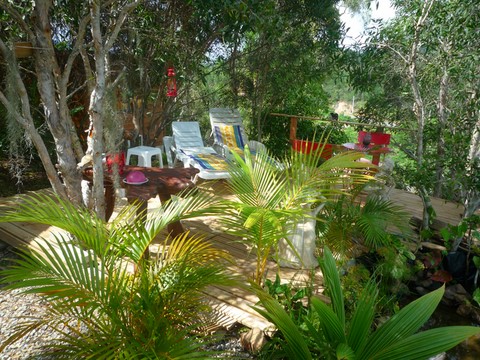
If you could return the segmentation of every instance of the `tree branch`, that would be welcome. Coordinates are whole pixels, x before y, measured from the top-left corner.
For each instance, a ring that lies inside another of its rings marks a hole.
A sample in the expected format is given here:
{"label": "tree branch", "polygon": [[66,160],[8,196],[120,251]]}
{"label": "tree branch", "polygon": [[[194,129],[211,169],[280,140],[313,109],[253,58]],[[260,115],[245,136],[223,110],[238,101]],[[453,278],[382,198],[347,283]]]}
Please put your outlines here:
{"label": "tree branch", "polygon": [[33,31],[30,29],[28,25],[24,20],[21,14],[17,13],[19,12],[8,2],[2,1],[0,3],[0,8],[1,8],[8,13],[27,34],[29,39],[33,41],[35,39],[35,35]]}
{"label": "tree branch", "polygon": [[110,35],[106,40],[104,46],[106,51],[107,51],[113,47],[114,42],[115,42],[119,32],[122,27],[125,20],[128,14],[140,4],[140,0],[133,0],[133,2],[124,6],[121,11],[115,23],[114,29],[113,30]]}

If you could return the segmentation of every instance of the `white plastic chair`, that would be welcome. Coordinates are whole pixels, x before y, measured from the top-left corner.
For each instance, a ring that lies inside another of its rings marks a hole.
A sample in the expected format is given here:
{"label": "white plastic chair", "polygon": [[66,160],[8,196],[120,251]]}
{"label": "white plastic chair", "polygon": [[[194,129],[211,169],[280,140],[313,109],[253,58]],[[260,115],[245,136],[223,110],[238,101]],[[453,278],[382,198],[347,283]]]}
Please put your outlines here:
{"label": "white plastic chair", "polygon": [[195,167],[200,171],[197,176],[206,180],[230,178],[227,161],[221,156],[211,147],[205,147],[200,130],[199,123],[194,121],[182,122],[176,121],[172,123],[173,141],[174,144],[172,149],[175,155],[175,161],[181,161],[185,167]]}
{"label": "white plastic chair", "polygon": [[209,111],[211,127],[214,139],[214,149],[226,158],[230,158],[232,150],[242,156],[244,147],[248,144],[249,148],[253,153],[261,150],[265,150],[265,146],[261,143],[257,141],[248,139],[244,127],[241,115],[236,109],[224,108],[211,108]]}
{"label": "white plastic chair", "polygon": [[132,156],[137,156],[138,160],[138,166],[148,167],[152,167],[152,157],[157,156],[159,163],[160,167],[163,168],[162,150],[156,147],[142,146],[136,146],[138,147],[129,148],[127,151],[126,165],[130,165],[130,161]]}

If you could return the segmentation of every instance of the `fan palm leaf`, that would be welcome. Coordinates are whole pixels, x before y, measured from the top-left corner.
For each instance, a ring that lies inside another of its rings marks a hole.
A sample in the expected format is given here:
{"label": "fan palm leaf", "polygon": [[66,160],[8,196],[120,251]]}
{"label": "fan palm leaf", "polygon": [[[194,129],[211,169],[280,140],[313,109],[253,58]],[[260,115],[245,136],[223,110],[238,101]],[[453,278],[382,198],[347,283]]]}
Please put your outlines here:
{"label": "fan palm leaf", "polygon": [[388,240],[389,232],[397,229],[406,234],[411,232],[409,225],[409,215],[405,212],[403,208],[388,200],[377,198],[368,198],[365,204],[361,210],[360,217],[356,223],[360,232],[364,238],[365,243],[369,248],[374,249],[388,244]]}
{"label": "fan palm leaf", "polygon": [[265,309],[258,307],[252,307],[268,320],[275,324],[285,337],[284,349],[289,359],[312,359],[311,353],[305,341],[301,332],[297,327],[295,323],[280,304],[272,296],[265,292],[257,285],[252,283],[252,291],[258,296],[261,303]]}
{"label": "fan palm leaf", "polygon": [[362,351],[372,330],[371,326],[374,322],[375,316],[375,308],[378,297],[378,290],[374,281],[370,280],[366,285],[362,292],[359,300],[355,309],[351,320],[347,329],[347,335],[348,343],[353,351],[358,354]]}
{"label": "fan palm leaf", "polygon": [[353,202],[347,196],[342,196],[335,201],[327,203],[324,209],[325,221],[320,225],[322,241],[331,248],[335,253],[345,257],[350,256],[355,246],[359,244],[366,246],[370,249],[375,249],[382,246],[390,244],[390,233],[393,231],[399,231],[406,236],[412,231],[409,225],[409,217],[405,211],[399,206],[388,200],[376,198],[368,198],[363,206]]}

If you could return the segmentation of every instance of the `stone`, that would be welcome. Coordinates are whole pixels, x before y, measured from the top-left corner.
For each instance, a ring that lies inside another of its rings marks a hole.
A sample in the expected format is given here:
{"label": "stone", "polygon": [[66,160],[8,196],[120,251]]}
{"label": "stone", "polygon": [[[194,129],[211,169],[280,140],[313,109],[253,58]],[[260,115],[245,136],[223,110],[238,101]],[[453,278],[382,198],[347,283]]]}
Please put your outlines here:
{"label": "stone", "polygon": [[464,288],[461,284],[454,284],[456,285],[448,286],[445,290],[444,298],[455,301],[459,304],[464,304],[470,302],[471,298],[471,296]]}
{"label": "stone", "polygon": [[433,283],[433,281],[429,279],[424,279],[426,280],[423,280],[418,284],[422,287],[427,289],[431,287]]}
{"label": "stone", "polygon": [[443,297],[449,300],[454,300],[455,298],[455,296],[456,290],[454,286],[449,286],[447,287],[446,288]]}
{"label": "stone", "polygon": [[454,284],[456,291],[456,293],[459,294],[463,295],[467,295],[468,293],[461,284],[456,284],[455,286]]}
{"label": "stone", "polygon": [[240,340],[243,348],[251,353],[255,354],[259,352],[267,342],[267,339],[263,331],[258,328],[254,328],[245,333],[241,334]]}
{"label": "stone", "polygon": [[421,296],[425,295],[429,293],[430,292],[423,287],[419,286],[418,285],[415,289],[416,292]]}
{"label": "stone", "polygon": [[456,313],[459,315],[464,317],[468,317],[472,312],[472,306],[468,304],[462,304],[457,308]]}

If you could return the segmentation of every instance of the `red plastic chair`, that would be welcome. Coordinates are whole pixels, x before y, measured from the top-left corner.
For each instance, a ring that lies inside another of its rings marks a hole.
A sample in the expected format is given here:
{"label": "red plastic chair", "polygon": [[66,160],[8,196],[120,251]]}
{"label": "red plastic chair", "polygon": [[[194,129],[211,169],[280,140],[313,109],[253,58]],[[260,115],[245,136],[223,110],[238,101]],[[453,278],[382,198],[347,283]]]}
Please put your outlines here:
{"label": "red plastic chair", "polygon": [[[390,139],[391,135],[386,133],[376,132],[370,132],[371,136],[370,147],[376,147],[387,148],[390,143]],[[372,163],[379,166],[380,159],[380,155],[383,154],[385,157],[385,153],[373,153],[372,156]],[[358,134],[358,144],[363,144],[363,140],[367,133],[366,131],[360,131]]]}
{"label": "red plastic chair", "polygon": [[[371,132],[371,144],[374,145],[378,145],[385,146],[389,145],[391,135],[386,133],[375,132]],[[360,131],[358,134],[358,143],[362,143],[364,138],[367,133],[366,131]]]}

